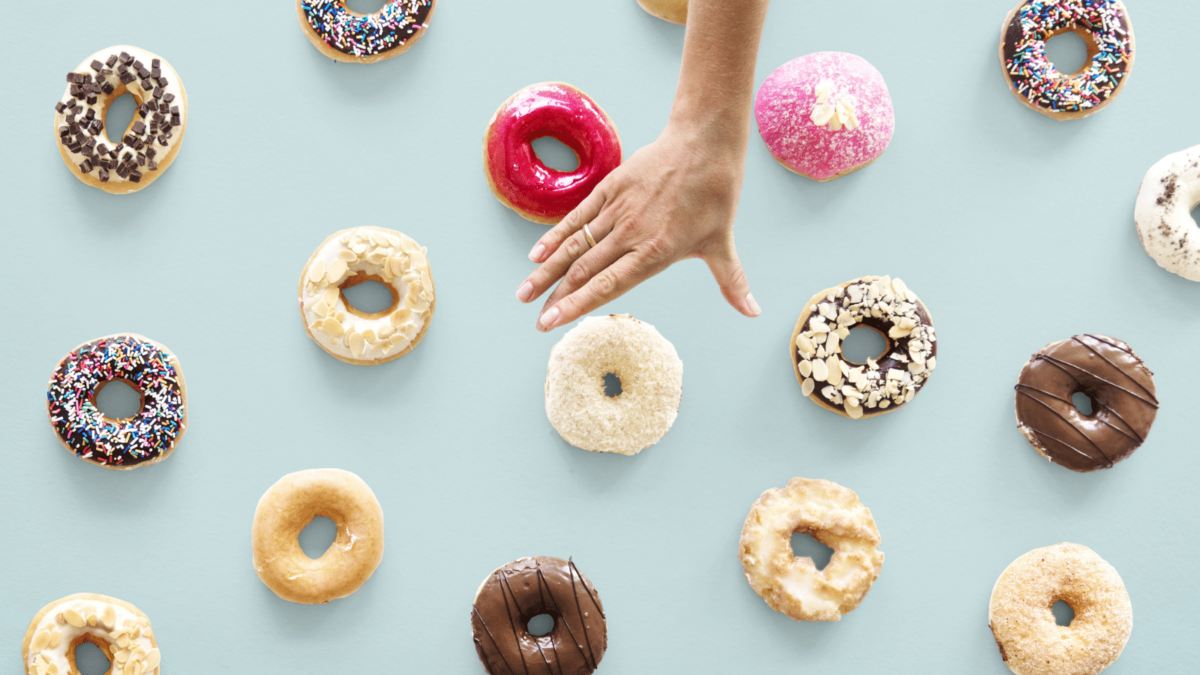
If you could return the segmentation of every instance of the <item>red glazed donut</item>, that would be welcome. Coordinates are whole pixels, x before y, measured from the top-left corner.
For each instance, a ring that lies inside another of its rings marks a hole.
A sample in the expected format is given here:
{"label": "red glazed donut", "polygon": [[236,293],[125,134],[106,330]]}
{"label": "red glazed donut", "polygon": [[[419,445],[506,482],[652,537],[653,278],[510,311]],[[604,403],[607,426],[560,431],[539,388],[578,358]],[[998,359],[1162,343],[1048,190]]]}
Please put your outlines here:
{"label": "red glazed donut", "polygon": [[[593,100],[573,86],[560,82],[547,82],[528,86],[516,93],[501,105],[487,126],[483,145],[485,173],[492,191],[501,202],[528,220],[549,225],[556,224],[588,196],[604,177],[621,163],[622,156],[619,135],[611,120]],[[535,139],[551,136],[569,147],[577,156],[579,165],[573,172],[561,172],[545,166],[537,156],[531,144]]]}

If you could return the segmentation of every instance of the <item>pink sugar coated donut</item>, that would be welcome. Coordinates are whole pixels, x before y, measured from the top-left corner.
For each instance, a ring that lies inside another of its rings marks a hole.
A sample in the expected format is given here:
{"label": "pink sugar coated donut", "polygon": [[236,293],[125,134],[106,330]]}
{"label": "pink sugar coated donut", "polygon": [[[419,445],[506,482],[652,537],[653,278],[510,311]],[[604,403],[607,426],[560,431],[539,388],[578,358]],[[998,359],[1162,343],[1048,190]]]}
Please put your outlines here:
{"label": "pink sugar coated donut", "polygon": [[853,54],[837,52],[819,52],[797,58],[776,69],[759,88],[755,102],[755,116],[761,136],[775,159],[791,170],[815,180],[824,182],[844,175],[871,163],[886,150],[894,130],[894,114],[889,92],[881,74],[865,60]]}

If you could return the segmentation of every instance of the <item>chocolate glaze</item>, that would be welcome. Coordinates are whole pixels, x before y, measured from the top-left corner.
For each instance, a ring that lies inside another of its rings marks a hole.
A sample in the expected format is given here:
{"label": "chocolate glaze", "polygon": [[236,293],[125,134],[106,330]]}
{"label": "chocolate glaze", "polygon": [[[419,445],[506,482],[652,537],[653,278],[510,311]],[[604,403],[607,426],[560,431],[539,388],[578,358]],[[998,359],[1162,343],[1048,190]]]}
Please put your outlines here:
{"label": "chocolate glaze", "polygon": [[[602,605],[594,587],[571,561],[548,557],[518,559],[494,571],[479,589],[472,610],[471,620],[474,641],[479,658],[490,675],[587,675],[595,671],[607,647],[606,623]],[[552,630],[544,636],[532,636],[527,629],[528,621],[539,614],[548,614],[555,620]]]}
{"label": "chocolate glaze", "polygon": [[[1052,461],[1080,473],[1109,467],[1130,455],[1145,441],[1156,416],[1158,405],[1152,374],[1126,343],[1103,335],[1082,335],[1049,345],[1035,354],[1023,368],[1016,386],[1016,414],[1019,427],[1038,451]],[[1072,394],[1082,392],[1092,400],[1093,413],[1085,417],[1072,403]]]}

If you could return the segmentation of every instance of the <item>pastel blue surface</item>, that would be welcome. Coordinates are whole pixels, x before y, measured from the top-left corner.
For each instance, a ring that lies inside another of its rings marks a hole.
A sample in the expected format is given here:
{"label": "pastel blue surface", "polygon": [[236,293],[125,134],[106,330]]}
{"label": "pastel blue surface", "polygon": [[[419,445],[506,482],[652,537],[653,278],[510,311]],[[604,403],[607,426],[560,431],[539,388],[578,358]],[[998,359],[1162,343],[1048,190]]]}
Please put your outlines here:
{"label": "pastel blue surface", "polygon": [[[11,3],[0,52],[11,66],[0,113],[7,136],[1,171],[6,324],[0,358],[4,466],[0,473],[0,664],[15,674],[25,627],[42,604],[73,592],[102,592],[134,603],[153,619],[167,673],[479,672],[467,616],[478,582],[497,566],[524,555],[572,556],[600,591],[610,624],[602,673],[901,672],[1006,674],[987,626],[988,595],[1000,571],[1025,551],[1066,540],[1090,546],[1119,570],[1132,598],[1136,628],[1112,674],[1185,672],[1200,660],[1196,529],[1195,330],[1200,324],[1200,286],[1160,270],[1140,247],[1131,216],[1140,178],[1158,158],[1196,144],[1200,93],[1192,81],[1200,3],[1130,0],[1139,53],[1129,86],[1111,107],[1086,120],[1059,124],[1022,107],[1006,88],[996,50],[1009,0],[828,2],[777,0],[770,9],[755,81],[790,59],[820,49],[856,52],[881,70],[893,95],[897,124],[891,148],[867,170],[821,185],[780,168],[753,133],[737,229],[739,249],[764,314],[749,321],[726,306],[703,263],[683,262],[606,308],[651,322],[675,345],[686,367],[679,420],[661,443],[635,457],[593,455],[565,444],[545,419],[542,388],[550,348],[562,336],[534,331],[535,309],[512,298],[531,266],[525,254],[545,228],[522,220],[492,198],[481,171],[481,133],[496,106],[530,82],[565,79],[592,95],[618,124],[628,156],[661,132],[674,94],[684,30],[647,16],[633,0],[440,0],[428,35],[406,55],[370,67],[330,62],[302,37],[292,2],[124,2],[112,7],[66,0],[55,4]],[[867,273],[901,276],[932,310],[940,341],[937,373],[911,406],[878,419],[851,422],[803,400],[784,349],[803,303],[816,291]],[[863,605],[837,623],[802,625],[772,611],[745,583],[736,550],[741,524],[754,499],[795,476],[829,479],[854,489],[876,517],[887,560]],[[179,354],[189,387],[189,430],[178,451],[163,464],[123,474],[90,466],[62,450],[44,416],[44,388],[57,361],[81,341],[124,330],[153,337]],[[186,143],[166,175],[139,194],[116,197],[81,184],[64,168],[51,138],[52,107],[65,89],[63,74],[95,50],[127,42],[163,55],[183,77],[191,101]],[[1155,372],[1162,410],[1145,447],[1112,470],[1082,476],[1041,460],[1014,427],[1012,386],[1025,359],[1043,345],[1085,331],[1126,339]],[[330,232],[361,223],[395,227],[427,246],[438,292],[437,314],[423,343],[406,358],[376,368],[351,367],[325,354],[306,336],[296,310],[296,283],[306,259]],[[322,607],[284,603],[259,581],[251,565],[249,529],[258,497],[284,473],[320,466],[356,471],[372,486],[386,512],[387,548],[381,567],[357,594]]]}

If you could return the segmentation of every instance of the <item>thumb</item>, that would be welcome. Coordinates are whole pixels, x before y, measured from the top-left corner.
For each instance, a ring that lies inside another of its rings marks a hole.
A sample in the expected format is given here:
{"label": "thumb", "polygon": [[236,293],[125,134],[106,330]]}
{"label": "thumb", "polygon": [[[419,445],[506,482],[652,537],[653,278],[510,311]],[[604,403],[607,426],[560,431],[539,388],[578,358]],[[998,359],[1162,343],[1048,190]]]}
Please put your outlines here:
{"label": "thumb", "polygon": [[726,247],[717,253],[706,257],[706,262],[719,285],[721,291],[727,302],[744,315],[754,318],[761,313],[761,309],[750,292],[748,280],[732,243]]}

